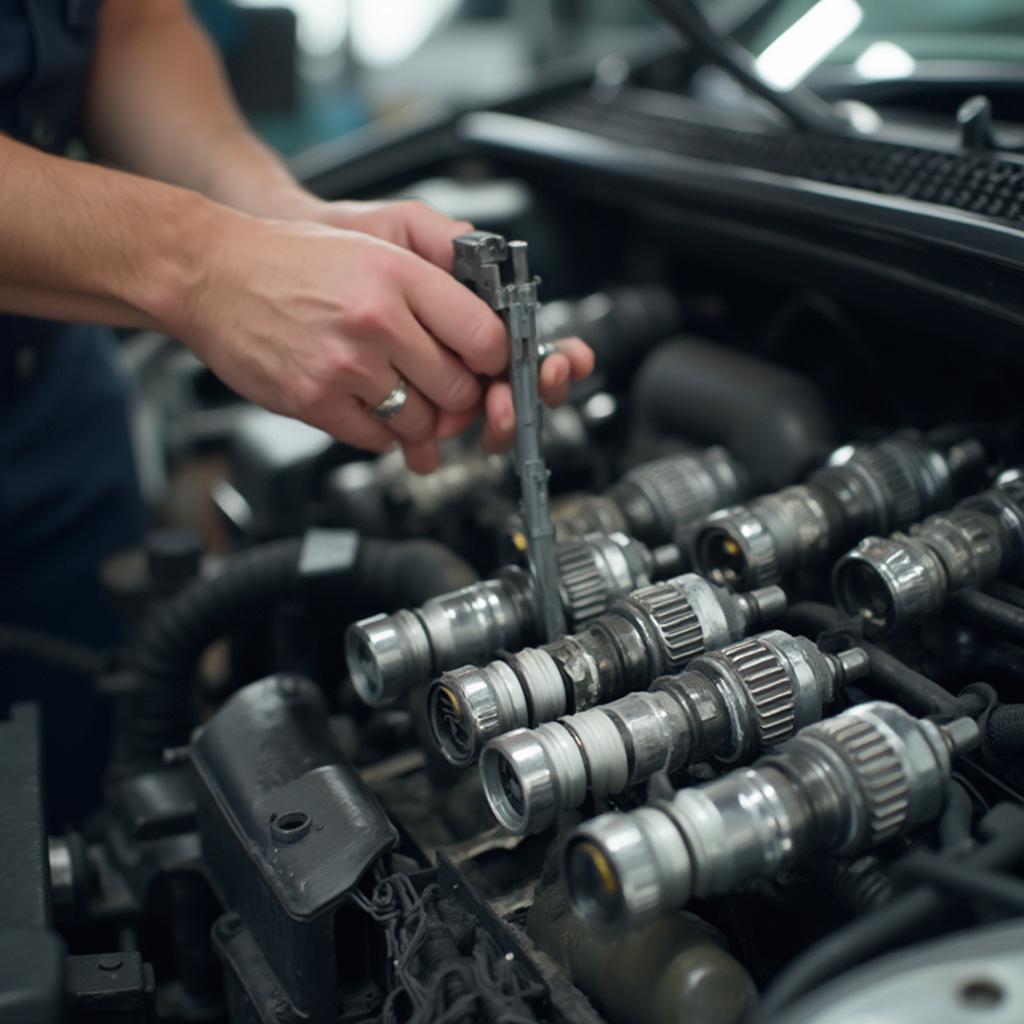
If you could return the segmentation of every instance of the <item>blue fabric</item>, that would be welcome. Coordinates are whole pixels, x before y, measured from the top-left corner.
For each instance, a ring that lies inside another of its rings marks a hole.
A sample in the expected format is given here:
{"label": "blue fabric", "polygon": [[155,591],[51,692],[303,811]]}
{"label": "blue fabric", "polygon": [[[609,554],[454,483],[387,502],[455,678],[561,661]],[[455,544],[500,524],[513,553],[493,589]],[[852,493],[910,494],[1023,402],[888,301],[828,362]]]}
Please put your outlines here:
{"label": "blue fabric", "polygon": [[[119,621],[98,583],[98,568],[107,555],[138,542],[143,531],[143,514],[127,430],[127,388],[112,360],[113,336],[109,330],[0,315],[0,622],[31,628],[104,649],[120,641]],[[79,133],[84,82],[94,44],[98,0],[0,0],[0,131],[57,153]],[[109,735],[109,708],[95,697],[88,680],[0,650],[0,714],[11,701],[32,698],[43,705],[44,744],[50,825],[58,829],[96,796]]]}

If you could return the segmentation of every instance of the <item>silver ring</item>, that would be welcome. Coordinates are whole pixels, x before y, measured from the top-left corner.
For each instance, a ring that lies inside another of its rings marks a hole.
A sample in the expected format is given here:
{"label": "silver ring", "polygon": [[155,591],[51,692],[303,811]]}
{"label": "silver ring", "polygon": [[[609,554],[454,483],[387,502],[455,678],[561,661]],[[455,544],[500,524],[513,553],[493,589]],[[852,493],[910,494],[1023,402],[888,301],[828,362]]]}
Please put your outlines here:
{"label": "silver ring", "polygon": [[556,340],[543,340],[538,343],[538,361],[542,362],[548,357],[558,352],[559,350]]}
{"label": "silver ring", "polygon": [[395,417],[405,406],[408,397],[406,380],[399,374],[397,384],[392,390],[378,405],[373,408],[373,412],[379,419],[387,421]]}

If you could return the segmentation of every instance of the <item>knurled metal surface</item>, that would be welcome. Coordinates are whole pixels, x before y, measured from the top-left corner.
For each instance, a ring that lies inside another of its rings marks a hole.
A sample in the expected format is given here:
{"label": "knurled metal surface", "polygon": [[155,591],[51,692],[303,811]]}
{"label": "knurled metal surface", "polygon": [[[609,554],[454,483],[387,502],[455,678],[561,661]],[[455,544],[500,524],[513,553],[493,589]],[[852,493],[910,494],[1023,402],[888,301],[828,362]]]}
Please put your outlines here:
{"label": "knurled metal surface", "polygon": [[693,658],[704,652],[704,633],[698,617],[687,598],[668,583],[659,583],[634,592],[631,596],[632,601],[644,609],[658,632],[664,658],[666,671],[681,669]]}
{"label": "knurled metal surface", "polygon": [[901,758],[884,734],[869,720],[837,717],[823,721],[812,728],[825,735],[854,771],[864,801],[868,824],[867,843],[874,845],[898,833],[904,822],[909,808],[910,793]]}
{"label": "knurled metal surface", "polygon": [[915,459],[915,453],[908,451],[905,445],[895,442],[881,442],[866,447],[858,451],[851,460],[860,464],[872,474],[888,499],[890,529],[898,528],[918,521],[925,515],[925,510],[920,487],[913,474],[910,463]]}
{"label": "knurled metal surface", "polygon": [[707,478],[707,471],[693,459],[671,456],[636,469],[627,474],[626,480],[633,483],[647,494],[656,495],[655,505],[657,513],[666,519],[664,526],[669,530],[692,522],[711,511],[706,487],[701,486],[702,478]]}
{"label": "knurled metal surface", "polygon": [[609,594],[606,580],[598,565],[592,545],[585,540],[570,540],[560,541],[556,548],[556,560],[566,615],[573,629],[577,629],[606,610],[609,602]]}
{"label": "knurled metal surface", "polygon": [[781,572],[774,540],[759,517],[746,505],[737,505],[713,514],[705,522],[709,528],[721,522],[729,522],[742,540],[745,551],[745,562],[749,576],[748,585],[755,587],[769,585],[780,578]]}
{"label": "knurled metal surface", "polygon": [[[973,557],[973,568],[975,573],[981,573],[987,576],[998,572],[1000,553],[998,549],[999,545],[992,518],[988,516],[973,514],[959,517],[959,525]],[[971,580],[970,585],[979,586],[989,582],[986,578],[981,580]]]}
{"label": "knurled metal surface", "polygon": [[1022,512],[1024,512],[1024,477],[1004,482],[998,488],[1007,495]]}
{"label": "knurled metal surface", "polygon": [[727,652],[729,662],[742,680],[752,705],[762,746],[771,746],[790,736],[795,730],[796,709],[792,681],[777,653],[757,639],[751,639],[729,647]]}

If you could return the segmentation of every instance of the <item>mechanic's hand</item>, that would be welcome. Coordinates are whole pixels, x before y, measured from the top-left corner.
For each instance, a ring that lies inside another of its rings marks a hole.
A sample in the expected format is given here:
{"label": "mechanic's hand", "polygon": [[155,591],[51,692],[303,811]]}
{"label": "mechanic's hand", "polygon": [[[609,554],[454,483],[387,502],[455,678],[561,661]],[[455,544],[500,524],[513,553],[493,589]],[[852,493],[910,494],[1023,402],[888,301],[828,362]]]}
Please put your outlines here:
{"label": "mechanic's hand", "polygon": [[[436,440],[456,436],[483,414],[486,418],[482,445],[491,452],[507,449],[514,437],[514,414],[508,381],[492,379],[507,367],[507,339],[500,325],[500,359],[491,359],[489,330],[487,358],[474,362],[467,358],[459,342],[434,333],[437,341],[463,357],[463,364],[480,378],[475,400],[465,405],[461,400],[469,385],[452,382],[460,400],[456,405],[435,397],[441,384],[435,379],[433,388],[420,381],[397,362],[392,364],[436,406],[433,436],[421,438],[422,403],[416,402],[421,411],[413,424],[415,437],[400,428],[407,425],[414,399],[411,393],[404,411],[389,424],[395,431],[390,438],[401,443],[411,469],[429,473],[439,462]],[[455,221],[420,200],[384,202],[326,202],[298,189],[277,201],[270,211],[286,219],[319,224],[349,232],[359,232],[399,247],[416,256],[449,274],[453,263],[452,239],[474,229],[468,221]],[[559,352],[545,359],[540,376],[540,397],[549,405],[563,404],[568,398],[570,381],[587,376],[593,368],[593,354],[578,338],[559,342]],[[362,398],[362,405],[348,415],[360,422],[359,437],[370,437],[366,419],[371,416],[373,435],[383,442],[382,425],[364,407],[376,403]],[[362,447],[380,450],[379,446],[331,431],[333,435]],[[429,313],[410,313],[405,322],[418,320],[432,330]],[[393,371],[385,379],[390,388],[378,387],[380,401],[398,379]],[[453,282],[449,277],[445,286],[433,300],[443,304]],[[470,293],[470,297],[496,321],[497,317]],[[455,330],[458,318],[449,315],[445,322]],[[323,425],[307,413],[299,417]],[[425,281],[418,290],[421,295],[430,287]]]}
{"label": "mechanic's hand", "polygon": [[[438,419],[438,437],[445,438],[459,434],[483,412],[486,421],[480,443],[486,451],[496,453],[506,451],[514,442],[515,416],[511,386],[507,379],[487,381],[483,407],[459,413],[442,412]],[[594,367],[594,353],[580,338],[573,337],[557,341],[557,351],[548,356],[541,364],[539,376],[539,389],[542,400],[549,406],[562,405],[568,400],[572,382],[589,376]]]}
{"label": "mechanic's hand", "polygon": [[[450,273],[453,262],[452,239],[474,229],[469,222],[452,220],[420,200],[388,202],[368,202],[346,201],[330,203],[318,201],[306,214],[322,223],[364,232],[411,250]],[[486,451],[497,452],[507,450],[514,440],[515,419],[510,384],[505,380],[487,382],[485,401],[481,408],[452,413],[442,411],[438,421],[438,437],[443,438],[455,436],[471,424],[481,412],[486,416],[482,444]],[[594,366],[593,352],[580,338],[569,338],[558,341],[558,351],[545,359],[541,367],[539,387],[542,400],[550,406],[562,405],[568,400],[571,382],[588,377]]]}
{"label": "mechanic's hand", "polygon": [[[487,305],[440,268],[409,251],[365,234],[310,224],[261,220],[233,214],[210,252],[204,274],[194,286],[187,309],[170,313],[170,328],[231,386],[258,404],[305,421],[350,444],[380,452],[400,441],[411,468],[423,473],[437,468],[438,415],[464,415],[479,408],[485,393],[480,379],[501,375],[507,365],[507,340],[501,320]],[[408,400],[401,412],[385,424],[370,411],[393,389],[401,373],[408,382]]]}

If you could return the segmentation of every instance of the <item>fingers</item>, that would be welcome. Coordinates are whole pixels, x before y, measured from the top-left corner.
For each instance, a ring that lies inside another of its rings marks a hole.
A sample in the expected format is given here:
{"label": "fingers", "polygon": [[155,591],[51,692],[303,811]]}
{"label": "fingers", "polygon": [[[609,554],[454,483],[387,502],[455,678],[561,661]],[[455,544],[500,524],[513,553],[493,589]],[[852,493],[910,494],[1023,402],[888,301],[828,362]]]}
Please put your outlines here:
{"label": "fingers", "polygon": [[506,380],[499,380],[491,383],[485,397],[485,423],[480,443],[485,452],[498,453],[506,451],[514,440],[515,418],[511,386]]}
{"label": "fingers", "polygon": [[403,442],[402,447],[406,463],[409,469],[416,473],[423,474],[434,472],[440,466],[440,452],[437,442],[433,439],[421,442]]}
{"label": "fingers", "polygon": [[[381,420],[375,416],[390,432],[401,440],[414,443],[432,440],[435,436],[436,410],[411,383],[405,382],[405,400],[398,412],[386,420]],[[399,373],[392,366],[352,382],[352,393],[365,404],[371,415],[399,383]]]}
{"label": "fingers", "polygon": [[571,367],[569,359],[561,353],[556,353],[548,357],[542,364],[540,368],[538,385],[541,398],[547,405],[552,406],[563,404],[568,400],[571,386]]}
{"label": "fingers", "polygon": [[557,341],[557,351],[569,360],[571,380],[576,381],[584,379],[592,373],[595,365],[595,358],[593,350],[581,339],[577,337],[570,337]]}
{"label": "fingers", "polygon": [[[343,398],[338,402],[332,415],[322,418],[315,424],[339,441],[366,450],[382,454],[395,448],[399,440],[386,424],[356,400]],[[402,441],[401,445],[406,462],[410,469],[421,474],[435,471],[440,463],[440,455],[437,443],[432,437],[424,441]]]}
{"label": "fingers", "polygon": [[324,430],[337,440],[353,446],[378,453],[382,453],[394,448],[397,442],[395,434],[381,421],[356,401],[350,398],[341,398],[329,415],[323,416],[314,425]]}
{"label": "fingers", "polygon": [[407,247],[443,270],[450,273],[453,265],[453,252],[452,239],[473,230],[473,225],[466,221],[454,221],[425,202],[414,200],[400,204],[404,208],[407,237]]}
{"label": "fingers", "polygon": [[403,311],[392,342],[394,349],[392,356],[395,367],[429,400],[441,410],[460,413],[477,407],[482,399],[483,389],[477,377],[469,371],[463,363],[427,333],[419,322],[407,311]]}
{"label": "fingers", "polygon": [[422,261],[409,261],[404,283],[406,299],[415,317],[432,336],[458,356],[473,373],[497,377],[505,370],[508,360],[508,341],[503,323],[496,313],[466,287],[438,268]]}
{"label": "fingers", "polygon": [[483,400],[475,406],[463,412],[453,412],[441,411],[438,416],[436,430],[439,441],[458,436],[477,420],[483,411]]}
{"label": "fingers", "polygon": [[[572,381],[586,377],[593,370],[594,358],[592,350],[577,337],[558,341],[558,350],[542,362],[539,373],[539,389],[542,400],[550,406],[564,404],[569,398]],[[482,448],[489,452],[501,452],[507,450],[514,440],[515,416],[511,387],[506,380],[491,382],[485,398],[485,425],[481,441]]]}

